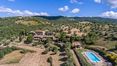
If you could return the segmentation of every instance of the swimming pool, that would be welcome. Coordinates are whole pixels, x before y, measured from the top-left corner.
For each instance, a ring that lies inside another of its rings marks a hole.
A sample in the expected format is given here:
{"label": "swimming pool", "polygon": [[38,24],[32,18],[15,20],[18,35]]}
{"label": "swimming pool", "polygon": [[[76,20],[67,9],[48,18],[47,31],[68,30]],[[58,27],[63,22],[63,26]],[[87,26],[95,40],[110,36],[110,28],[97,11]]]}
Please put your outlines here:
{"label": "swimming pool", "polygon": [[97,63],[95,62],[100,62],[101,60],[95,53],[91,52],[85,52],[85,54],[91,62]]}

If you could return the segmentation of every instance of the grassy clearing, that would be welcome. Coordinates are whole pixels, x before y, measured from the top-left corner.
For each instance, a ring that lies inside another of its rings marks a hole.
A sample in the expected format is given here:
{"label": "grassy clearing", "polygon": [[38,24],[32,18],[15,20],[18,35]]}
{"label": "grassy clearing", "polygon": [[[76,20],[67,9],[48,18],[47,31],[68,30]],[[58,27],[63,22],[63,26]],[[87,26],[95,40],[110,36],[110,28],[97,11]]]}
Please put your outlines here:
{"label": "grassy clearing", "polygon": [[104,41],[104,39],[100,39],[96,41],[94,46],[97,47],[97,46],[101,46],[107,48],[107,49],[116,53],[117,53],[117,49],[115,49],[116,44],[117,46],[117,41]]}
{"label": "grassy clearing", "polygon": [[15,22],[18,24],[29,25],[37,25],[39,23],[35,21],[29,21],[19,20]]}
{"label": "grassy clearing", "polygon": [[104,39],[100,39],[96,41],[95,44],[96,45],[97,45],[105,47],[109,49],[115,48],[115,46],[117,43],[117,41],[104,41]]}
{"label": "grassy clearing", "polygon": [[18,50],[14,51],[4,56],[5,57],[0,60],[0,64],[6,64],[17,63],[21,60],[24,55],[24,53],[23,55],[20,51],[22,50]]}

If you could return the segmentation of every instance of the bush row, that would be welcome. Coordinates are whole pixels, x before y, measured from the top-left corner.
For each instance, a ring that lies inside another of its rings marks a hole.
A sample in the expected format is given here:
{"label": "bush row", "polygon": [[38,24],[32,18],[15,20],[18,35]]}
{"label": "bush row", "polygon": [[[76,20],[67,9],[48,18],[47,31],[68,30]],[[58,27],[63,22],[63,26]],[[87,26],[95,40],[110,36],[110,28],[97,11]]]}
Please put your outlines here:
{"label": "bush row", "polygon": [[66,63],[65,61],[65,66],[76,66],[73,58],[73,55],[68,47],[67,49],[66,47],[65,51],[68,57]]}

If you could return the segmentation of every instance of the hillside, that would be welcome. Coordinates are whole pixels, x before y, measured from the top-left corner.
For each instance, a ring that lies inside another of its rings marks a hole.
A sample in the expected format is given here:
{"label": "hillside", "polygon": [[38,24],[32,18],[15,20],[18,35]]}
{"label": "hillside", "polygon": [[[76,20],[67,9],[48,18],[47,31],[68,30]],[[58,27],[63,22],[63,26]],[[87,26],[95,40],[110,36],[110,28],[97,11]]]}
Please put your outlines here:
{"label": "hillside", "polygon": [[[37,52],[32,55],[28,54],[27,53],[26,59],[24,56],[23,59],[27,62],[20,63],[23,64],[25,66],[25,63],[29,63],[31,62],[35,64],[36,61],[36,64],[41,64],[40,62],[38,63],[37,62],[40,58],[44,58],[40,60],[44,62],[44,64],[47,63],[47,59],[48,59],[50,55],[55,61],[54,60],[53,64],[62,64],[64,61],[66,65],[68,63],[72,64],[71,66],[75,63],[79,64],[79,62],[81,62],[80,64],[89,64],[86,61],[82,63],[82,61],[79,61],[78,60],[75,55],[80,54],[81,54],[81,58],[80,56],[79,58],[83,59],[81,51],[84,52],[87,50],[87,51],[91,50],[92,52],[94,47],[94,51],[96,50],[100,51],[97,53],[104,53],[100,55],[103,56],[111,60],[108,61],[111,62],[114,66],[116,62],[116,60],[114,54],[108,52],[114,52],[116,55],[117,51],[117,19],[113,19],[97,17],[72,17],[54,16],[31,16],[29,17],[12,17],[0,18],[0,45],[3,46],[13,46],[17,45],[18,46],[20,45],[26,49],[26,47],[36,49]],[[77,48],[78,48],[78,53],[76,48],[74,52],[72,48],[74,48],[76,44],[75,43],[73,47],[72,44],[76,42],[78,44],[79,44]],[[57,53],[56,52],[60,51],[60,52],[54,55],[50,54],[48,54],[49,51],[53,52]],[[61,62],[60,62],[61,57],[66,58],[64,57],[68,56],[66,60]],[[64,56],[59,54],[65,52],[67,54]],[[41,47],[41,50],[37,49],[35,48],[37,47]],[[75,60],[75,62],[73,61],[68,61],[71,60]],[[107,54],[113,54],[111,55],[107,56],[109,55]],[[44,35],[41,33],[45,33]],[[80,47],[79,45],[81,45],[81,49]],[[30,46],[30,47],[28,46],[29,44]],[[107,51],[106,52],[106,53],[103,52]],[[12,55],[12,54],[13,53],[9,54]],[[8,57],[6,56],[5,56],[6,58]],[[74,57],[76,59],[73,59]],[[37,35],[36,33],[37,30]],[[3,54],[2,57],[4,56]],[[37,57],[39,58],[34,58]],[[4,58],[3,61],[4,63]],[[90,66],[92,65],[87,65]],[[38,34],[39,32],[39,36]],[[71,58],[72,56],[73,58]],[[28,57],[28,61],[27,59]],[[113,62],[114,60],[115,62]],[[29,66],[28,64],[27,66]],[[24,52],[25,54],[25,51]],[[74,53],[75,51],[75,54]]]}
{"label": "hillside", "polygon": [[[63,26],[67,26],[71,28],[76,28],[81,29],[79,30],[85,33],[94,32],[95,32],[101,36],[106,34],[105,38],[106,37],[108,38],[111,34],[116,36],[117,32],[117,19],[102,18],[100,17],[71,17],[55,16],[33,16],[31,17],[12,17],[0,18],[0,38],[1,40],[6,39],[10,39],[14,37],[18,37],[22,32],[26,34],[31,31],[37,30],[40,29],[44,30],[57,31],[61,31],[61,27]],[[107,44],[106,46],[108,46]]]}

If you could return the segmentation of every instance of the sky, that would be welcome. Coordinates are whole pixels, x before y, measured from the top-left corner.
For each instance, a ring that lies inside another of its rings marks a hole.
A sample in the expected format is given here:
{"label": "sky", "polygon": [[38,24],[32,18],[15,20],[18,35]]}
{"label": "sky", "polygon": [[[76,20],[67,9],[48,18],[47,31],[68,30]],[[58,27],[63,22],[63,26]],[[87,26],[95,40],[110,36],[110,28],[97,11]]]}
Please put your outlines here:
{"label": "sky", "polygon": [[0,17],[16,16],[32,16],[36,15],[41,16],[67,16],[69,17],[73,16],[82,17],[100,17],[115,18],[117,19],[117,0],[0,0]]}

